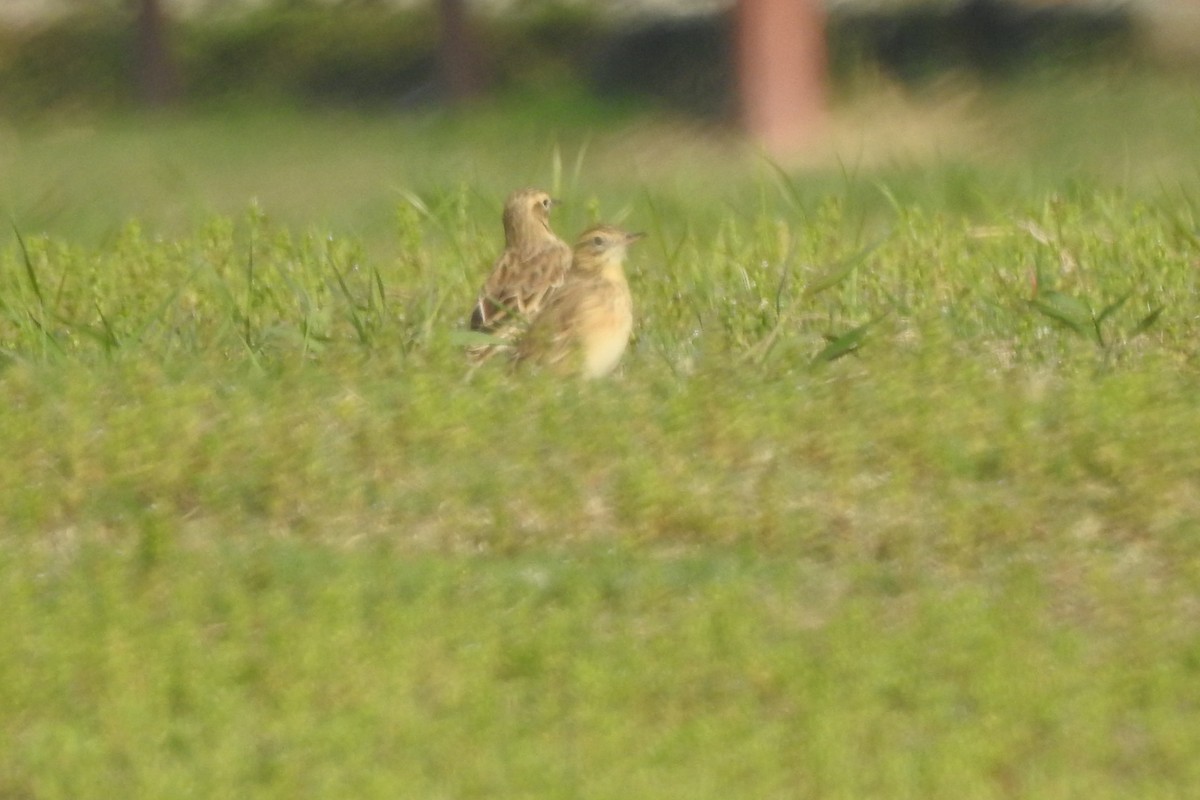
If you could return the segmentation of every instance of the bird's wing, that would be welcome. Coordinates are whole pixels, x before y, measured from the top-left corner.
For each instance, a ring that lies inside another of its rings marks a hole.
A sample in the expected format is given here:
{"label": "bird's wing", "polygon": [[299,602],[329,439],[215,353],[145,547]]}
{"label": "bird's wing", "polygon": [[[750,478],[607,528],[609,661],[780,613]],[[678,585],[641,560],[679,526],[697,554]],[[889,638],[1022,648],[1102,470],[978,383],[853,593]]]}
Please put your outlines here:
{"label": "bird's wing", "polygon": [[531,251],[506,250],[497,261],[476,304],[471,321],[471,329],[488,332],[496,332],[522,323],[537,314],[549,294],[562,285],[570,265],[571,249],[560,240],[554,239]]}

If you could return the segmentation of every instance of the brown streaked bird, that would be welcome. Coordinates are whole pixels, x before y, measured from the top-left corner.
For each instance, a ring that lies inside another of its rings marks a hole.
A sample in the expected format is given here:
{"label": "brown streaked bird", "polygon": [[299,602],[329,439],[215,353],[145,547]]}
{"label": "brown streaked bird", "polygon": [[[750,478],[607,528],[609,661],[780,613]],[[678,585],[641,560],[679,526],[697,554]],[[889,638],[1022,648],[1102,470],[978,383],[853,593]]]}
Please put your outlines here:
{"label": "brown streaked bird", "polygon": [[584,231],[575,245],[571,267],[562,286],[552,294],[517,345],[516,360],[543,364],[559,372],[576,372],[585,378],[601,377],[612,371],[621,359],[631,334],[633,321],[632,298],[622,265],[628,245],[644,235],[639,233],[628,233],[614,226],[600,225]]}
{"label": "brown streaked bird", "polygon": [[[547,192],[528,187],[513,192],[506,199],[503,214],[505,249],[495,263],[472,312],[470,326],[472,330],[488,334],[505,341],[512,339],[541,308],[548,294],[562,285],[573,255],[569,246],[555,235],[549,224],[549,214],[556,202]],[[468,348],[469,355],[480,362],[508,344],[486,344]]]}

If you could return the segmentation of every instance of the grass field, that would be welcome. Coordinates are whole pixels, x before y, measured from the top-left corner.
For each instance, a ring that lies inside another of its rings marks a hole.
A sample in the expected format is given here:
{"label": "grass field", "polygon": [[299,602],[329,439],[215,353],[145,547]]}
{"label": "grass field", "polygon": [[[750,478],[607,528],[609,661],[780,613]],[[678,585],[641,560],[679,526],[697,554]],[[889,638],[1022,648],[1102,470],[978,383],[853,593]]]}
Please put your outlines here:
{"label": "grass field", "polygon": [[[0,236],[0,393],[0,798],[179,797],[1184,798],[1200,779],[1200,445],[1196,90],[1185,76],[1054,76],[1004,88],[943,86],[911,98],[877,90],[838,109],[836,146],[789,172],[758,159],[721,132],[568,97],[506,100],[459,118],[253,112],[27,122],[0,127],[0,200],[14,225]],[[457,334],[500,239],[499,201],[523,183],[550,187],[567,202],[556,226],[569,235],[596,218],[648,232],[629,263],[639,323],[621,375],[584,385],[491,364],[469,375]]]}

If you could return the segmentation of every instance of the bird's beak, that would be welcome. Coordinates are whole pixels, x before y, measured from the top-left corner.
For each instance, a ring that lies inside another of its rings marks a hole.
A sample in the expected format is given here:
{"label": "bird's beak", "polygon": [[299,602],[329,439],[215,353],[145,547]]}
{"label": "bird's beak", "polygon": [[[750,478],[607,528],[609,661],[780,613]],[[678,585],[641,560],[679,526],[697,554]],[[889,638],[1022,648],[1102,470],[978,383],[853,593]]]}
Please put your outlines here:
{"label": "bird's beak", "polygon": [[628,244],[641,239],[647,235],[643,232],[636,232],[634,233],[626,233],[626,244]]}
{"label": "bird's beak", "polygon": [[556,208],[562,205],[563,201],[558,198],[550,198],[551,208]]}

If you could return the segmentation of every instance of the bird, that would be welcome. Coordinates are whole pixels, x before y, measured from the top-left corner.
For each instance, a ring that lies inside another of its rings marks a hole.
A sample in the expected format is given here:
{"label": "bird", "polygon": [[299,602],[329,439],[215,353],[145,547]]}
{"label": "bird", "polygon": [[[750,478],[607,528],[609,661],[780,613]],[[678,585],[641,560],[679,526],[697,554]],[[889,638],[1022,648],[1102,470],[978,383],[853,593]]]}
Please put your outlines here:
{"label": "bird", "polygon": [[577,373],[587,379],[598,378],[608,374],[617,366],[629,341],[633,324],[633,302],[623,265],[628,245],[644,236],[640,233],[630,233],[611,225],[596,225],[581,234],[573,250],[572,263],[561,287],[552,293],[517,344],[514,356],[517,363],[528,362],[540,364],[560,373]]}
{"label": "bird", "polygon": [[491,335],[495,342],[468,347],[468,355],[478,363],[510,346],[511,341],[540,309],[548,295],[562,285],[572,260],[572,249],[552,231],[549,220],[550,210],[559,203],[546,192],[535,188],[524,188],[512,192],[505,201],[502,218],[505,234],[505,248],[494,264],[490,274],[480,292],[470,318],[470,330]]}

